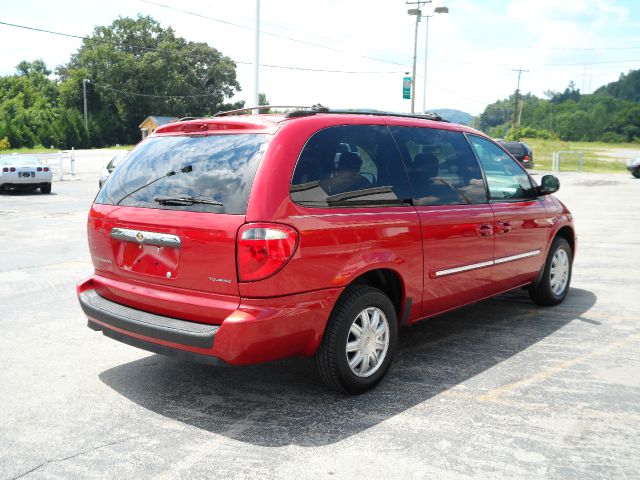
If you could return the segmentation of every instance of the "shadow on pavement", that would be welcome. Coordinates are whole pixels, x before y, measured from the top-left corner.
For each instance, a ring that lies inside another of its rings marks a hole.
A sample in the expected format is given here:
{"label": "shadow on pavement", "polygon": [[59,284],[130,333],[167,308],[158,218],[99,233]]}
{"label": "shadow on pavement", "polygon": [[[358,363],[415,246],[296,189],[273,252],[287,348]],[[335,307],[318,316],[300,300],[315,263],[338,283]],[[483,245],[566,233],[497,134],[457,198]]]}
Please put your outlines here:
{"label": "shadow on pavement", "polygon": [[440,316],[401,330],[399,349],[386,379],[374,390],[354,398],[328,391],[316,376],[311,359],[293,359],[247,367],[212,367],[174,361],[159,355],[154,355],[104,371],[99,377],[105,384],[140,406],[163,416],[240,441],[263,446],[279,446],[291,444],[306,446],[332,444],[363,431],[487,370],[545,338],[590,309],[597,300],[592,292],[572,288],[564,304],[551,308],[538,307],[531,303],[526,292],[519,290]]}
{"label": "shadow on pavement", "polygon": [[39,189],[27,189],[21,188],[19,189],[0,189],[0,196],[11,196],[15,197],[26,196],[40,196],[44,197],[53,196],[57,194],[53,191],[47,194],[41,193]]}

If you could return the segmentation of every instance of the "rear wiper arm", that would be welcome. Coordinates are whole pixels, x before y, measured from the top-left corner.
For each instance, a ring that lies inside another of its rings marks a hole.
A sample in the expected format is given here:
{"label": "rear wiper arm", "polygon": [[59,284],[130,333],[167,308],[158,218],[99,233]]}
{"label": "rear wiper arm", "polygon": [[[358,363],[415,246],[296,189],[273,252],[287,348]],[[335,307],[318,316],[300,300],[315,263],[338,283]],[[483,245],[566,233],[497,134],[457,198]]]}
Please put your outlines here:
{"label": "rear wiper arm", "polygon": [[219,206],[223,206],[223,203],[213,200],[198,197],[188,196],[179,197],[161,196],[154,197],[154,201],[162,205],[173,206],[177,206],[199,204],[203,204]]}

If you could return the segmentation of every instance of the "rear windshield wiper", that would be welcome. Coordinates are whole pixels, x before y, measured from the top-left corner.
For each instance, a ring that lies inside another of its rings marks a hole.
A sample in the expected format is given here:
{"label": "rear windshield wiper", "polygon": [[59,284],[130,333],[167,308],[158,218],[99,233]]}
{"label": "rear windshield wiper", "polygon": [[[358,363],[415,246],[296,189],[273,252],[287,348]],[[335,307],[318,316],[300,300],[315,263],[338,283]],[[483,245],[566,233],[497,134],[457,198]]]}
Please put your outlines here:
{"label": "rear windshield wiper", "polygon": [[[119,201],[114,204],[119,205],[127,198],[131,196],[141,190],[163,179],[173,176],[177,174],[177,171],[172,170],[163,175],[143,185],[122,197]],[[189,173],[193,171],[192,165],[188,165],[181,168],[178,172],[185,173]]]}
{"label": "rear windshield wiper", "polygon": [[162,196],[158,196],[154,198],[154,201],[162,205],[171,206],[178,206],[198,204],[202,204],[219,206],[223,206],[223,203],[214,200],[197,197],[189,196],[178,197]]}

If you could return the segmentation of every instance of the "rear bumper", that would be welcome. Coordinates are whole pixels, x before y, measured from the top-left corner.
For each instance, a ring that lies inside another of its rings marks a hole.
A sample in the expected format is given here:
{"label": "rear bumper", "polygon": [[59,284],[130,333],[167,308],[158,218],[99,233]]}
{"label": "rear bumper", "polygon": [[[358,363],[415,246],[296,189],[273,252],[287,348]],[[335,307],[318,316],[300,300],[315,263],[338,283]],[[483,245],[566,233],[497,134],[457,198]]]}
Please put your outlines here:
{"label": "rear bumper", "polygon": [[0,186],[4,186],[17,188],[22,187],[36,187],[48,184],[52,182],[52,175],[46,175],[38,174],[34,177],[19,177],[14,173],[10,174],[0,175]]}
{"label": "rear bumper", "polygon": [[102,297],[94,290],[87,290],[79,294],[80,304],[86,316],[94,320],[94,325],[116,328],[140,335],[192,347],[209,348],[213,347],[214,336],[219,326],[186,321],[142,311],[113,302]]}
{"label": "rear bumper", "polygon": [[214,364],[225,363],[236,365],[245,365],[294,356],[311,356],[317,349],[330,313],[342,289],[331,289],[266,299],[252,299],[242,298],[238,307],[224,318],[210,319],[210,323],[202,323],[154,314],[109,300],[98,294],[89,280],[78,285],[78,294],[81,307],[89,320],[88,325],[91,329],[101,331],[107,336],[127,344],[158,353],[199,362]]}

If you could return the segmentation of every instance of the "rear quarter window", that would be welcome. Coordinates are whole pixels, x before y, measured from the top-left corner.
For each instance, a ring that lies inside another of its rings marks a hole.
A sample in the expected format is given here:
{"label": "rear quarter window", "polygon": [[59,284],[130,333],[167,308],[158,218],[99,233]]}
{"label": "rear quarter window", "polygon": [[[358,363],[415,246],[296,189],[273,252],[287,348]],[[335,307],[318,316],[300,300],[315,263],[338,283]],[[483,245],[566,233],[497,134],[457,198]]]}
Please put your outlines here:
{"label": "rear quarter window", "polygon": [[293,201],[301,205],[319,207],[376,206],[389,205],[408,205],[411,197],[407,174],[394,142],[387,128],[383,126],[361,125],[347,125],[326,128],[317,132],[308,140],[299,157],[292,178],[290,189],[290,195]]}
{"label": "rear quarter window", "polygon": [[[237,214],[245,214],[249,195],[257,167],[271,138],[269,134],[228,134],[205,136],[167,136],[151,137],[144,141],[127,156],[127,160],[117,167],[95,199],[95,203],[146,208]],[[173,201],[158,201],[166,198],[179,200]],[[179,199],[199,199],[192,202]]]}

